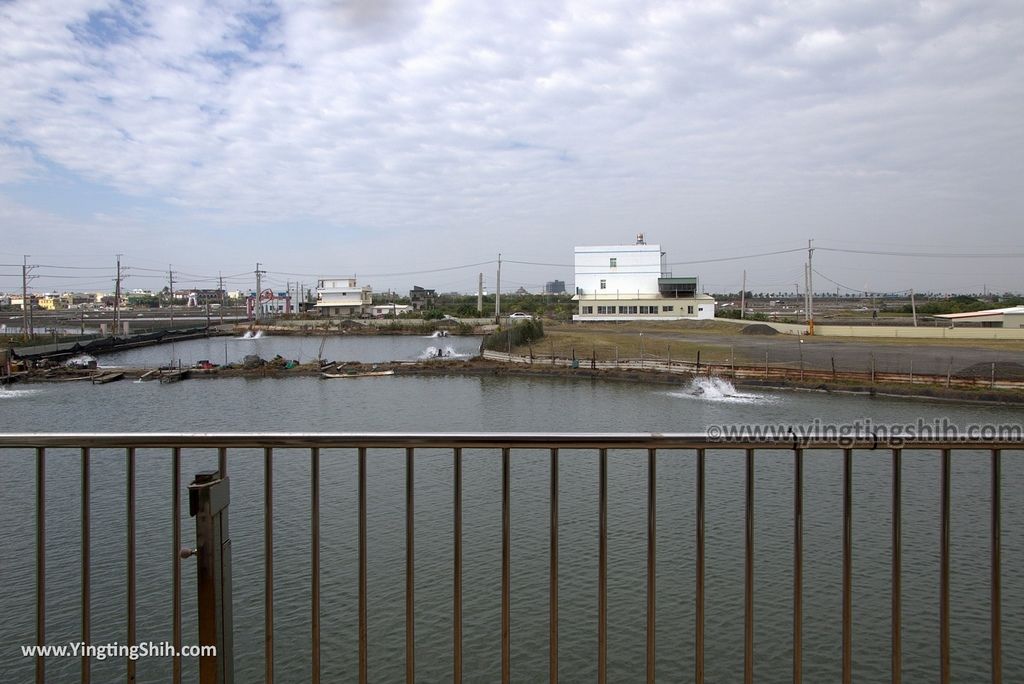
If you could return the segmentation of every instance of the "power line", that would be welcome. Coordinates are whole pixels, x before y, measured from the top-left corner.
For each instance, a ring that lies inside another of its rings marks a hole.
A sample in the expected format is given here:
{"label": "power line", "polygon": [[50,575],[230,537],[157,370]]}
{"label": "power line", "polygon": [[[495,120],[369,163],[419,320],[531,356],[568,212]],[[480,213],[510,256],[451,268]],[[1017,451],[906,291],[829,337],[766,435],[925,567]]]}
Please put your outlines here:
{"label": "power line", "polygon": [[818,247],[819,250],[844,253],[859,254],[881,256],[891,256],[915,258],[1024,258],[1024,253],[1003,253],[999,254],[987,253],[971,253],[909,252],[863,250],[821,247]]}
{"label": "power line", "polygon": [[799,248],[739,256],[710,259],[685,261],[679,262],[672,262],[665,264],[670,266],[713,263],[731,261],[769,256],[799,252],[803,252],[807,248]]}

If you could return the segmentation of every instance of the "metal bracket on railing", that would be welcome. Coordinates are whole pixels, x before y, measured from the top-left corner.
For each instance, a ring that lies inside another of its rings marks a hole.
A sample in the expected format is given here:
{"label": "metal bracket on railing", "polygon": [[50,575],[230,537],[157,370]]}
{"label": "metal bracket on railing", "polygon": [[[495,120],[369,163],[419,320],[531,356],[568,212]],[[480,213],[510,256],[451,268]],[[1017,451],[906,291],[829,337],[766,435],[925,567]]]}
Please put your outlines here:
{"label": "metal bracket on railing", "polygon": [[231,562],[231,545],[228,530],[229,480],[217,471],[198,472],[189,487],[189,515],[196,518],[196,549],[181,549],[181,559],[195,555],[197,562],[199,633],[199,646],[215,646],[216,655],[200,656],[200,684],[231,684],[233,680]]}

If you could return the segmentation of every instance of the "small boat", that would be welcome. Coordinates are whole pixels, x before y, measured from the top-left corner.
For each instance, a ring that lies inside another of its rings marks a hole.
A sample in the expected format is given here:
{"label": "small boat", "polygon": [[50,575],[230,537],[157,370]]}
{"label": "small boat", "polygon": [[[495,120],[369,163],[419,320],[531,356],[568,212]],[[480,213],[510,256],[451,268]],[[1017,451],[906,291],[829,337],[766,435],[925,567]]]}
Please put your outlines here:
{"label": "small boat", "polygon": [[123,379],[125,374],[124,372],[110,372],[91,376],[92,384],[105,384]]}
{"label": "small boat", "polygon": [[387,370],[385,371],[363,371],[359,372],[355,371],[347,373],[334,373],[322,372],[320,377],[327,379],[358,378],[361,377],[368,377],[391,376],[395,374],[394,370]]}

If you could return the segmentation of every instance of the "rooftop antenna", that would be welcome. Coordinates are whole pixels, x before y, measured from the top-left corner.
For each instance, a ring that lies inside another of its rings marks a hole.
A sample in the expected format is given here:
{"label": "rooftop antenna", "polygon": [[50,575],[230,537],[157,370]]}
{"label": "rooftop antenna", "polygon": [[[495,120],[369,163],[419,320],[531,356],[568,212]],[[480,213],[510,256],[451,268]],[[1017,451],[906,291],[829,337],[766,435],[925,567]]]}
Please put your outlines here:
{"label": "rooftop antenna", "polygon": [[644,233],[641,232],[636,235],[636,244],[639,245],[646,245],[645,240]]}

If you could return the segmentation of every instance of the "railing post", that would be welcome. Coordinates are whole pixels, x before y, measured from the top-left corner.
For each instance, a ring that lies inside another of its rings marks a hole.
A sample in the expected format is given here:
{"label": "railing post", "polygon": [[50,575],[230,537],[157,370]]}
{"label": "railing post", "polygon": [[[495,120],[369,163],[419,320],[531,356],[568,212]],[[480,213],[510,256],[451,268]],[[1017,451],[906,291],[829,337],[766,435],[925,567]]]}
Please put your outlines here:
{"label": "railing post", "polygon": [[[196,518],[196,542],[198,598],[198,633],[200,647],[213,646],[217,651],[212,655],[201,655],[199,663],[201,684],[231,684],[233,679],[231,564],[231,545],[228,530],[229,480],[215,471],[198,472],[189,487],[189,515]],[[186,557],[193,552],[184,549],[181,554]]]}

